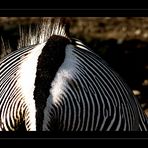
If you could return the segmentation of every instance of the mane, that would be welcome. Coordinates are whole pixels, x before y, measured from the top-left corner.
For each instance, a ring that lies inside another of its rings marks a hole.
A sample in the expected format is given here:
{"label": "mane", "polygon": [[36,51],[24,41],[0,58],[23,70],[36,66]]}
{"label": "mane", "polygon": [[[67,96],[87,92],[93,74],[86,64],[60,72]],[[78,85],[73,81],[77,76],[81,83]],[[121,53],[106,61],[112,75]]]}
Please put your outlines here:
{"label": "mane", "polygon": [[10,45],[9,41],[4,40],[2,36],[1,35],[1,40],[0,53],[0,60],[4,58],[4,57],[10,53],[11,53],[12,49],[10,46]]}
{"label": "mane", "polygon": [[43,43],[47,41],[52,35],[57,35],[67,37],[65,30],[66,30],[64,22],[62,18],[43,17],[38,24],[35,25],[31,24],[30,25],[28,28],[21,26],[19,26],[19,30],[20,38],[18,42],[18,49],[21,48],[30,46]]}

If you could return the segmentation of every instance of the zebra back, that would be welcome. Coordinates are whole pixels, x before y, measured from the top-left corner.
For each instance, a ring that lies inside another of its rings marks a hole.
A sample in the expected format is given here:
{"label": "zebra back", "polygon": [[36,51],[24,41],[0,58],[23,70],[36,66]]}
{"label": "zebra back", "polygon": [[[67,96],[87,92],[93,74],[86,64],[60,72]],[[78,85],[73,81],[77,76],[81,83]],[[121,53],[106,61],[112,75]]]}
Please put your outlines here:
{"label": "zebra back", "polygon": [[137,98],[133,94],[131,90],[119,75],[100,57],[91,51],[88,47],[78,40],[74,39],[71,39],[72,42],[66,46],[65,54],[66,53],[64,62],[59,69],[52,83],[52,87],[50,90],[50,94],[47,100],[47,105],[44,112],[45,118],[44,116],[43,130],[56,130],[54,129],[65,131],[115,131],[122,130],[120,131],[148,130],[148,120],[142,110],[139,104]]}

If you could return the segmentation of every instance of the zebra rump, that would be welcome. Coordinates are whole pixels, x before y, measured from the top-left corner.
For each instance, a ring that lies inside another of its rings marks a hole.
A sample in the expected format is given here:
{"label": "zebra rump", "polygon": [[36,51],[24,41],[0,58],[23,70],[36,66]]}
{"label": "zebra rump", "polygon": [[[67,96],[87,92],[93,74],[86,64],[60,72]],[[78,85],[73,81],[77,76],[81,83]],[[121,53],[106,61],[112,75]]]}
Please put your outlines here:
{"label": "zebra rump", "polygon": [[80,40],[72,38],[66,34],[65,24],[62,24],[59,18],[55,19],[55,21],[49,18],[43,18],[43,22],[35,28],[35,32],[30,30],[27,32],[20,31],[21,38],[17,50],[9,54],[0,61],[0,131],[14,131],[18,130],[37,131],[148,131],[148,119],[142,110],[137,98],[133,94],[131,90],[121,77],[99,56],[95,54],[92,50],[82,43]]}

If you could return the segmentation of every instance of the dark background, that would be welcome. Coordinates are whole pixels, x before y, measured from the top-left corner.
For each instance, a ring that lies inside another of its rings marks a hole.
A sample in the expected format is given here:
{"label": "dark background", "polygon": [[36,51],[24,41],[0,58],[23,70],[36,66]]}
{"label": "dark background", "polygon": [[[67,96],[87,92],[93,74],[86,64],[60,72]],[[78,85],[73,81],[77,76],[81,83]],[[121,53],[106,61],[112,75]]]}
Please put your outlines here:
{"label": "dark background", "polygon": [[[148,17],[65,17],[70,23],[70,35],[77,38],[81,40],[99,55],[107,61],[111,66],[113,68],[120,74],[131,88],[132,90],[136,90],[138,99],[143,109],[148,116]],[[2,58],[11,52],[17,49],[17,42],[19,38],[19,32],[18,27],[20,24],[27,25],[31,23],[36,24],[41,19],[38,17],[0,17],[0,34],[3,38],[3,40],[9,40],[9,42],[11,49],[7,45],[5,50],[0,49],[0,59]]]}

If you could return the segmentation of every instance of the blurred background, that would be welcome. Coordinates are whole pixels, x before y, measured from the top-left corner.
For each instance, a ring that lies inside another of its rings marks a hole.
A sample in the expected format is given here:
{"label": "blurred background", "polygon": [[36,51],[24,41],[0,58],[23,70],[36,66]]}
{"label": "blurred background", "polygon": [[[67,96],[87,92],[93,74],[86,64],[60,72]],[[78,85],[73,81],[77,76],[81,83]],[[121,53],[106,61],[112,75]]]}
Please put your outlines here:
{"label": "blurred background", "polygon": [[[143,109],[148,117],[148,17],[65,17],[70,24],[70,36],[75,37],[81,40],[88,46],[96,53],[108,62],[112,68],[116,70],[127,83],[131,88],[136,96],[137,96],[140,103]],[[2,36],[2,40],[0,42],[1,46],[0,51],[0,59],[1,59],[11,52],[17,49],[17,44],[19,37],[19,28],[18,30],[19,25],[29,25],[30,23],[35,24],[39,22],[41,18],[39,17],[0,17],[0,36]],[[7,43],[5,51],[3,48],[3,41],[9,41],[9,46]],[[11,46],[11,48],[8,47]]]}

